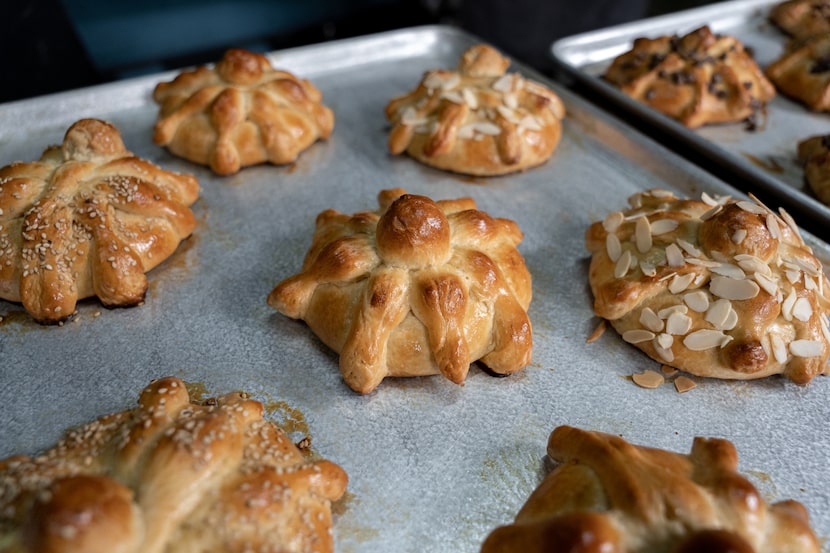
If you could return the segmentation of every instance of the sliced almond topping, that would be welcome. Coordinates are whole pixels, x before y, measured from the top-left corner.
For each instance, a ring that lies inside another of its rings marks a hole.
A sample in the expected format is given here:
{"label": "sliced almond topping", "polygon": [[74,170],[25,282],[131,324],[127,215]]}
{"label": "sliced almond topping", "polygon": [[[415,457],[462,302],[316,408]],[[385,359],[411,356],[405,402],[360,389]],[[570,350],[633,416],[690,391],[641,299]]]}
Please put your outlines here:
{"label": "sliced almond topping", "polygon": [[721,265],[721,262],[698,258],[689,257],[685,259],[685,263],[686,262],[693,265],[705,267],[710,269]]}
{"label": "sliced almond topping", "polygon": [[679,267],[684,265],[685,263],[684,257],[679,247],[675,244],[670,244],[666,249],[666,258],[669,266],[674,267]]}
{"label": "sliced almond topping", "polygon": [[729,331],[735,328],[739,322],[739,318],[737,313],[732,307],[729,312],[726,320],[723,325],[723,330]]}
{"label": "sliced almond topping", "polygon": [[680,393],[684,393],[693,389],[697,387],[697,384],[689,378],[685,376],[681,375],[674,380],[674,384],[677,392]]}
{"label": "sliced almond topping", "polygon": [[655,340],[657,345],[662,348],[667,350],[671,348],[674,342],[674,338],[671,334],[663,333],[659,334]]}
{"label": "sliced almond topping", "polygon": [[796,301],[793,307],[792,313],[793,317],[803,322],[807,322],[812,317],[813,311],[812,307],[808,299],[804,297],[799,297]]}
{"label": "sliced almond topping", "polygon": [[668,319],[673,313],[678,312],[685,314],[689,311],[686,306],[681,304],[676,304],[660,310],[657,315],[662,319]]}
{"label": "sliced almond topping", "polygon": [[786,321],[792,321],[793,315],[793,311],[795,303],[797,299],[797,295],[796,290],[792,288],[786,299],[782,302],[781,310],[782,314]]}
{"label": "sliced almond topping", "polygon": [[814,291],[818,290],[818,285],[813,277],[811,277],[805,274],[804,281],[805,288],[810,291]]}
{"label": "sliced almond topping", "polygon": [[678,238],[677,243],[688,255],[696,258],[701,256],[702,252],[692,244],[685,240],[679,239]]}
{"label": "sliced almond topping", "polygon": [[671,314],[667,320],[666,327],[666,332],[673,335],[685,335],[691,330],[692,324],[692,319],[684,314],[676,311]]}
{"label": "sliced almond topping", "polygon": [[665,378],[660,374],[651,370],[647,370],[641,373],[636,373],[632,375],[632,380],[639,386],[644,388],[653,389],[658,387],[665,383]]}
{"label": "sliced almond topping", "polygon": [[702,192],[701,197],[702,202],[710,206],[715,206],[719,204],[719,202],[717,201],[708,194],[706,192]]}
{"label": "sliced almond topping", "polygon": [[626,249],[619,258],[615,266],[615,271],[614,273],[616,278],[623,278],[628,272],[631,266],[632,256],[630,251]]}
{"label": "sliced almond topping", "polygon": [[465,87],[462,90],[462,95],[466,104],[467,104],[472,111],[478,109],[478,101],[476,96],[471,89]]}
{"label": "sliced almond topping", "polygon": [[660,199],[671,199],[675,197],[672,191],[662,189],[654,188],[646,191],[646,195],[652,196],[652,197]]}
{"label": "sliced almond topping", "polygon": [[638,321],[646,328],[654,332],[662,332],[664,325],[663,321],[651,308],[647,307],[642,310]]}
{"label": "sliced almond topping", "polygon": [[778,220],[774,213],[768,213],[766,217],[766,225],[772,237],[777,240],[781,240],[782,236]]}
{"label": "sliced almond topping", "polygon": [[463,139],[469,139],[473,138],[475,133],[473,124],[467,124],[460,127],[457,133],[457,137]]}
{"label": "sliced almond topping", "polygon": [[802,274],[800,270],[795,269],[785,270],[785,275],[788,281],[792,284],[794,284],[800,280]]}
{"label": "sliced almond topping", "polygon": [[748,201],[738,201],[737,204],[738,207],[747,212],[759,215],[767,215],[767,210],[760,206],[752,202]]}
{"label": "sliced almond topping", "polygon": [[516,112],[502,105],[496,106],[496,111],[503,117],[512,123],[519,124],[520,120],[517,115]]}
{"label": "sliced almond topping", "polygon": [[651,229],[652,235],[661,235],[675,230],[679,226],[679,222],[675,220],[671,219],[661,219],[651,223]]}
{"label": "sliced almond topping", "polygon": [[635,226],[635,235],[637,248],[640,253],[647,253],[651,248],[653,243],[649,221],[645,216],[642,216],[637,219]]}
{"label": "sliced almond topping", "polygon": [[737,261],[739,266],[745,271],[752,273],[761,273],[768,276],[772,274],[768,264],[757,257],[749,254],[740,254],[735,256],[735,261]]}
{"label": "sliced almond topping", "polygon": [[783,208],[779,208],[779,212],[782,218],[793,232],[799,241],[801,245],[804,245],[804,241],[801,235],[797,225],[791,215]]}
{"label": "sliced almond topping", "polygon": [[664,348],[655,343],[655,352],[659,355],[661,359],[667,363],[670,363],[674,361],[674,354],[672,350],[668,348]]}
{"label": "sliced almond topping", "polygon": [[512,88],[513,80],[511,74],[505,74],[495,81],[492,86],[493,89],[500,92],[509,92]]}
{"label": "sliced almond topping", "polygon": [[606,321],[602,318],[594,329],[590,336],[586,339],[586,343],[592,343],[598,340],[604,333],[606,329]]}
{"label": "sliced almond topping", "polygon": [[776,360],[779,364],[786,364],[788,357],[787,349],[785,344],[781,337],[777,335],[771,335],[771,342],[774,356]]}
{"label": "sliced almond topping", "polygon": [[614,233],[609,233],[606,237],[606,251],[611,261],[616,262],[620,257],[622,253],[622,249],[621,244],[618,237]]}
{"label": "sliced almond topping", "polygon": [[724,276],[735,279],[742,279],[746,278],[746,274],[741,268],[736,265],[728,263],[722,263],[718,265],[711,268],[712,272],[719,275]]}
{"label": "sliced almond topping", "polygon": [[661,372],[666,376],[673,376],[679,371],[675,368],[664,364],[665,365],[661,365]]}
{"label": "sliced almond topping", "polygon": [[449,101],[460,105],[465,103],[465,102],[461,94],[455,90],[450,91],[446,91],[442,93],[440,97]]}
{"label": "sliced almond topping", "polygon": [[518,108],[518,100],[516,94],[511,92],[504,93],[503,101],[505,106],[509,108],[514,110]]}
{"label": "sliced almond topping", "polygon": [[719,299],[712,303],[705,316],[705,320],[714,326],[718,329],[723,330],[729,314],[732,309],[731,302],[725,299]]}
{"label": "sliced almond topping", "polygon": [[683,343],[688,349],[695,351],[702,351],[720,346],[726,336],[724,333],[718,330],[702,329],[689,334],[684,338]]}
{"label": "sliced almond topping", "polygon": [[711,279],[710,286],[710,290],[713,295],[726,299],[735,301],[746,300],[753,298],[760,292],[760,287],[754,281],[746,279],[735,279],[722,276],[718,276]]}
{"label": "sliced almond topping", "polygon": [[798,258],[793,258],[791,261],[799,268],[806,273],[812,276],[816,277],[820,275],[821,271],[820,267],[817,267],[811,263],[805,260]]}
{"label": "sliced almond topping", "polygon": [[815,340],[795,340],[790,343],[789,349],[792,354],[797,357],[817,357],[822,355],[824,350],[824,345],[821,341]]}
{"label": "sliced almond topping", "polygon": [[695,273],[688,273],[683,275],[677,275],[673,278],[669,284],[669,291],[674,294],[678,294],[684,291],[688,288],[695,276]]}
{"label": "sliced almond topping", "polygon": [[720,212],[723,208],[723,206],[719,204],[704,213],[700,217],[701,221],[706,221],[710,219]]}
{"label": "sliced almond topping", "polygon": [[482,121],[473,123],[473,127],[476,132],[486,135],[490,135],[494,136],[501,133],[501,128],[496,124],[484,121]]}
{"label": "sliced almond topping", "polygon": [[693,311],[700,313],[706,312],[709,307],[709,298],[705,291],[699,290],[683,295],[683,299],[687,306]]}
{"label": "sliced almond topping", "polygon": [[655,338],[655,334],[649,331],[640,329],[636,329],[634,330],[630,330],[623,333],[622,337],[625,341],[629,343],[636,344],[652,340]]}
{"label": "sliced almond topping", "polygon": [[602,224],[604,229],[607,232],[612,233],[616,231],[620,226],[623,222],[625,215],[620,211],[616,211],[611,213],[604,219]]}
{"label": "sliced almond topping", "polygon": [[747,237],[748,233],[746,229],[738,229],[731,235],[731,241],[736,244],[741,244],[744,240]]}

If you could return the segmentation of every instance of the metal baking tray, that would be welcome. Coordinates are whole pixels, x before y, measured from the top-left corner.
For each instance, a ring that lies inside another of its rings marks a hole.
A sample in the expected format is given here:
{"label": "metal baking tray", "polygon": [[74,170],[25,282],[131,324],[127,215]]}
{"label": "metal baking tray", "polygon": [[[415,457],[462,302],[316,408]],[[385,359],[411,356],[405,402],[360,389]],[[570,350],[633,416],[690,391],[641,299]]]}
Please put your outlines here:
{"label": "metal baking tray", "polygon": [[[55,442],[63,429],[134,405],[139,391],[152,379],[170,374],[195,383],[208,395],[243,389],[267,404],[270,417],[289,428],[297,441],[308,433],[315,453],[340,464],[350,475],[347,497],[336,505],[336,549],[342,553],[404,551],[475,552],[492,528],[509,522],[546,472],[545,445],[552,428],[564,424],[621,435],[633,442],[687,453],[695,435],[732,439],[740,452],[740,466],[768,500],[794,498],[806,504],[820,537],[830,536],[830,437],[822,422],[830,419],[830,379],[820,378],[803,388],[777,378],[744,383],[698,379],[698,388],[681,395],[669,384],[650,390],[637,387],[628,377],[656,364],[610,331],[592,345],[585,342],[597,324],[586,279],[589,257],[582,240],[588,224],[625,205],[628,195],[656,186],[690,196],[740,193],[557,84],[516,63],[512,68],[551,86],[562,96],[568,112],[561,143],[550,162],[524,173],[492,179],[462,177],[430,169],[409,158],[388,155],[384,106],[390,98],[412,89],[427,69],[456,66],[459,54],[478,39],[452,27],[426,26],[271,53],[274,64],[314,81],[337,116],[333,138],[310,148],[290,167],[257,166],[223,179],[172,155],[150,142],[157,111],[149,95],[156,82],[173,77],[164,73],[0,106],[0,162],[36,159],[45,145],[59,142],[69,124],[84,115],[108,119],[122,131],[126,147],[164,167],[196,174],[203,194],[194,207],[199,222],[195,234],[149,276],[151,284],[144,306],[107,311],[95,299],[81,302],[78,319],[56,328],[34,324],[16,304],[0,301],[0,410],[0,456],[34,452]],[[275,283],[299,270],[319,212],[330,207],[349,213],[375,208],[378,190],[397,186],[436,198],[472,197],[487,213],[516,220],[526,235],[519,247],[534,278],[531,308],[535,345],[532,364],[513,376],[498,379],[474,367],[462,387],[439,376],[386,380],[367,397],[354,393],[341,381],[336,358],[302,323],[284,318],[264,302]],[[830,259],[830,245],[806,235],[821,259]]]}
{"label": "metal baking tray", "polygon": [[581,85],[656,128],[678,139],[678,148],[697,152],[732,171],[744,181],[739,185],[745,190],[771,194],[792,210],[808,220],[810,228],[825,239],[830,239],[830,233],[823,232],[830,223],[830,208],[818,200],[804,181],[802,165],[797,160],[796,148],[799,141],[813,135],[830,133],[830,114],[813,113],[801,104],[780,94],[767,104],[765,125],[758,131],[749,131],[744,124],[711,125],[691,130],[670,118],[628,97],[601,77],[614,58],[630,49],[635,38],[687,33],[707,23],[714,32],[735,36],[754,52],[754,57],[762,69],[782,55],[788,37],[767,20],[768,10],[780,0],[735,0],[715,3],[701,7],[562,38],[552,43],[551,52],[562,80]]}

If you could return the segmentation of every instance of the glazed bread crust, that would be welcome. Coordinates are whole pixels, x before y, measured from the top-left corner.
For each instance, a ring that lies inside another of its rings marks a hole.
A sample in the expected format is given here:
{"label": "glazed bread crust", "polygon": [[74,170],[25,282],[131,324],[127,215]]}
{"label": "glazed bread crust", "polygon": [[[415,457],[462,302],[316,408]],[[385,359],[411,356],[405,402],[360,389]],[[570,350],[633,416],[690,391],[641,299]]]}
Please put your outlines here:
{"label": "glazed bread crust", "polygon": [[586,232],[586,246],[592,254],[589,275],[596,315],[609,320],[622,337],[659,362],[699,376],[733,379],[755,379],[778,373],[801,385],[828,370],[827,361],[830,350],[830,332],[827,327],[830,288],[821,264],[802,239],[792,218],[782,210],[780,216],[759,203],[704,196],[704,201],[681,199],[666,191],[655,190],[631,196],[629,209],[611,214],[603,221],[594,222]]}
{"label": "glazed bread crust", "polygon": [[551,156],[561,138],[561,121],[565,115],[564,107],[559,97],[551,90],[538,83],[507,72],[510,61],[493,48],[485,45],[477,45],[466,51],[462,56],[457,70],[435,70],[426,73],[416,89],[405,95],[392,99],[386,106],[386,117],[393,125],[389,137],[389,151],[394,154],[407,153],[422,163],[443,170],[477,176],[494,176],[523,170],[541,164]]}
{"label": "glazed bread crust", "polygon": [[690,128],[711,124],[739,122],[754,116],[775,94],[775,89],[740,42],[735,37],[715,35],[707,25],[683,36],[663,36],[656,38],[639,38],[635,40],[632,49],[614,59],[603,77],[630,97],[651,107]]}
{"label": "glazed bread crust", "polygon": [[166,377],[150,384],[141,394],[137,408],[109,415],[69,432],[57,445],[34,458],[19,455],[0,461],[0,549],[36,553],[166,553],[244,551],[263,553],[332,553],[330,502],[342,496],[348,479],[342,468],[326,460],[308,461],[280,429],[263,419],[263,405],[237,392],[201,404],[191,401],[183,381]]}
{"label": "glazed bread crust", "polygon": [[153,93],[154,100],[160,105],[159,118],[155,126],[153,141],[167,148],[176,155],[202,165],[207,165],[218,175],[228,175],[238,172],[242,167],[267,162],[278,165],[294,162],[302,152],[319,139],[328,139],[334,127],[334,113],[322,103],[322,94],[311,82],[297,77],[288,72],[274,69],[264,55],[231,48],[214,67],[202,67],[183,72],[172,81],[159,83]]}
{"label": "glazed bread crust", "polygon": [[470,364],[478,359],[495,373],[510,374],[529,364],[532,351],[531,325],[526,311],[531,299],[531,277],[516,247],[524,236],[514,221],[494,218],[477,209],[473,199],[435,200],[396,189],[379,193],[379,210],[348,215],[330,209],[317,216],[315,233],[301,272],[280,282],[268,296],[268,303],[284,315],[305,321],[324,343],[340,354],[340,369],[346,384],[359,393],[369,393],[387,376],[415,376],[441,374],[457,384],[465,380]]}
{"label": "glazed bread crust", "polygon": [[786,33],[796,38],[804,38],[830,32],[830,0],[788,0],[776,5],[770,10],[769,19]]}
{"label": "glazed bread crust", "polygon": [[189,207],[198,197],[199,185],[195,177],[164,170],[126,150],[118,130],[108,122],[84,118],[67,129],[62,145],[46,149],[39,161],[28,163],[19,162],[0,168],[0,298],[20,302],[35,320],[48,324],[58,323],[73,315],[78,300],[96,295],[105,306],[134,306],[144,299],[147,287],[145,273],[166,259],[195,228],[195,219]]}
{"label": "glazed bread crust", "polygon": [[548,456],[559,464],[532,493],[512,524],[495,529],[483,544],[482,553],[502,553],[520,551],[531,553],[645,553],[656,551],[680,553],[820,553],[818,541],[810,527],[808,514],[803,505],[791,499],[768,505],[749,480],[737,471],[738,453],[731,442],[716,438],[696,438],[688,455],[634,445],[616,436],[561,425],[551,433],[548,444]]}
{"label": "glazed bread crust", "polygon": [[830,206],[830,135],[819,135],[810,137],[800,142],[797,149],[798,160],[804,165],[805,179],[814,193],[824,203]]}

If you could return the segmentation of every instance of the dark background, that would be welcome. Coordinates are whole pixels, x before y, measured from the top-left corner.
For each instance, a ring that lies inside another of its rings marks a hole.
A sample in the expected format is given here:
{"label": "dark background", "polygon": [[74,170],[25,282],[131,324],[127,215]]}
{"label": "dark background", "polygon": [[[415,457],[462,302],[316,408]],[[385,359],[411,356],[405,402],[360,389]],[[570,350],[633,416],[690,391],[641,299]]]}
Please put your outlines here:
{"label": "dark background", "polygon": [[305,0],[19,0],[3,2],[0,13],[3,17],[4,31],[0,36],[0,51],[3,56],[0,103],[166,70],[213,62],[229,47],[240,47],[262,52],[417,25],[441,23],[458,26],[494,44],[509,55],[549,75],[552,70],[548,52],[554,39],[623,22],[709,3],[714,0]]}

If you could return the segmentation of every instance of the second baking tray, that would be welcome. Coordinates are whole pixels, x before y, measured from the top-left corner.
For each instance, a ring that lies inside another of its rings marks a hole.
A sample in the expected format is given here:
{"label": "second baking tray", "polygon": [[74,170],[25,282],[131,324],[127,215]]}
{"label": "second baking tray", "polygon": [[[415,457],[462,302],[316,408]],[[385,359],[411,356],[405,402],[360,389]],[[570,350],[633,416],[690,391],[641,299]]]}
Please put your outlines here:
{"label": "second baking tray", "polygon": [[[568,111],[561,144],[548,163],[524,173],[493,179],[454,176],[387,153],[388,126],[382,111],[388,100],[413,88],[426,70],[453,66],[476,38],[449,27],[425,27],[271,53],[273,63],[314,81],[337,116],[333,137],[308,149],[291,167],[257,166],[225,179],[170,155],[150,141],[157,110],[151,99],[152,88],[165,74],[0,106],[1,162],[36,159],[46,144],[59,142],[69,124],[83,116],[108,119],[121,129],[127,148],[167,168],[196,174],[203,194],[194,207],[199,223],[193,236],[170,258],[149,274],[150,289],[144,306],[106,311],[95,299],[80,303],[78,319],[61,327],[40,327],[15,304],[0,301],[0,457],[34,452],[56,441],[63,429],[134,405],[139,392],[151,379],[171,374],[197,384],[206,395],[243,389],[266,404],[270,417],[289,428],[295,441],[309,433],[314,452],[341,465],[350,475],[347,497],[336,505],[335,537],[338,553],[476,552],[492,528],[509,522],[546,472],[545,445],[552,428],[565,424],[620,435],[633,442],[687,453],[695,436],[719,436],[736,443],[741,467],[768,500],[795,498],[807,505],[819,535],[830,536],[830,438],[824,424],[830,417],[830,379],[820,378],[802,388],[777,377],[751,383],[696,379],[699,387],[680,396],[670,384],[651,390],[636,387],[630,375],[659,366],[611,331],[591,345],[585,341],[597,324],[587,281],[588,256],[582,239],[589,224],[624,206],[629,195],[657,186],[684,195],[739,194],[727,185],[566,90],[518,64],[512,68],[550,84],[562,97]],[[515,375],[497,379],[474,367],[462,387],[439,376],[386,380],[368,397],[354,393],[341,381],[336,356],[302,323],[284,318],[266,305],[266,296],[275,284],[300,269],[319,212],[331,207],[347,213],[375,208],[378,191],[395,186],[436,198],[472,197],[490,215],[516,220],[526,237],[519,246],[534,280],[530,312],[534,333],[533,363]],[[820,258],[830,260],[830,246],[807,236]]]}
{"label": "second baking tray", "polygon": [[800,104],[779,94],[767,105],[765,125],[758,131],[749,131],[744,124],[713,125],[691,130],[645,105],[631,99],[601,77],[614,58],[630,49],[636,38],[687,33],[703,25],[709,25],[713,32],[735,36],[752,50],[760,67],[764,68],[780,56],[788,38],[766,19],[770,9],[777,0],[737,0],[714,3],[710,5],[563,38],[553,43],[551,53],[564,77],[574,80],[637,117],[676,138],[681,148],[694,150],[733,171],[746,181],[741,183],[742,188],[759,193],[764,192],[778,198],[791,209],[811,219],[811,228],[826,239],[830,236],[822,232],[830,222],[830,208],[816,199],[804,181],[802,166],[797,162],[796,148],[798,141],[813,135],[830,133],[830,114],[811,112]]}

